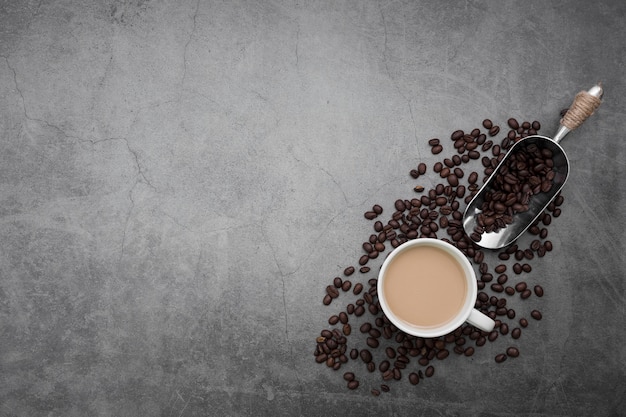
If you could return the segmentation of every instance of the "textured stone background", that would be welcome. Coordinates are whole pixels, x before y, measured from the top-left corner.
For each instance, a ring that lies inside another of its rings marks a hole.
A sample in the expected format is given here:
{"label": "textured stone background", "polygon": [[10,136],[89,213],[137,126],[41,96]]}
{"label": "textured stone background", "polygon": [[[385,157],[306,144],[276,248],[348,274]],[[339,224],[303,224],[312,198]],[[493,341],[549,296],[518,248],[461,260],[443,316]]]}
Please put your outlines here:
{"label": "textured stone background", "polygon": [[[626,3],[620,0],[586,1],[261,1],[71,0],[0,1],[0,416],[355,416],[359,415],[612,416],[625,415],[626,360],[624,272],[625,116]],[[497,365],[492,358],[509,343],[503,340],[480,349],[471,359],[454,356],[437,365],[437,375],[413,388],[404,378],[390,393],[375,399],[368,390],[381,382],[359,367],[363,388],[350,393],[340,375],[313,361],[314,340],[336,308],[321,305],[324,288],[348,264],[355,263],[372,226],[361,215],[377,202],[390,212],[395,198],[412,198],[414,182],[407,173],[418,161],[433,162],[426,140],[479,126],[485,116],[503,125],[508,117],[541,121],[548,136],[556,129],[559,111],[569,105],[574,95],[601,80],[606,98],[598,113],[563,142],[572,164],[562,214],[549,229],[556,249],[535,266],[529,281],[542,283],[547,295],[530,301],[522,309],[540,308],[545,316],[518,340],[522,356]]]}

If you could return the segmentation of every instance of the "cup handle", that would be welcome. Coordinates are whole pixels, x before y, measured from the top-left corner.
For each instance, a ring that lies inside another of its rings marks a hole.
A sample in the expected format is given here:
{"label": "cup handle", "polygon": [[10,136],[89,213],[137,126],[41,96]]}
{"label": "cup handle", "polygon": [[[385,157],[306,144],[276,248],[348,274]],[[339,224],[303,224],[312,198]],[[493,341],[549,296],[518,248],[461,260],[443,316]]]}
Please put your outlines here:
{"label": "cup handle", "polygon": [[486,332],[491,332],[495,326],[495,321],[486,315],[482,313],[476,309],[472,309],[468,318],[467,317],[467,322],[476,327]]}

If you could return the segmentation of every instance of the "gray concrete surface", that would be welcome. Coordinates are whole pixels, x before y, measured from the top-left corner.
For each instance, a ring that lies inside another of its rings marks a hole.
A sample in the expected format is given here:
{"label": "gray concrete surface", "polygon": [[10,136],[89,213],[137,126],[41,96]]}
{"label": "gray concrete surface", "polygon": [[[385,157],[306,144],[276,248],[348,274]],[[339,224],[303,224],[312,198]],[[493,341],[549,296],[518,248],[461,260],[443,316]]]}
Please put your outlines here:
{"label": "gray concrete surface", "polygon": [[[125,0],[0,1],[0,416],[355,416],[359,415],[626,416],[626,346],[624,281],[625,113],[626,3],[619,1],[278,1],[248,2]],[[362,254],[361,244],[373,230],[362,214],[377,202],[390,214],[395,198],[412,198],[414,182],[407,173],[420,161],[436,162],[425,141],[433,137],[446,138],[455,129],[472,130],[487,116],[502,126],[509,117],[541,121],[548,136],[576,93],[602,80],[606,94],[599,112],[563,142],[572,164],[562,215],[549,226],[554,251],[534,264],[527,281],[544,285],[546,296],[517,303],[520,313],[540,308],[544,320],[532,323],[517,342],[522,356],[496,365],[493,357],[513,342],[503,337],[467,358],[454,355],[436,365],[436,375],[412,387],[404,377],[378,398],[369,393],[382,381],[356,361],[346,366],[358,372],[362,387],[349,392],[340,374],[314,362],[315,339],[330,316],[351,301],[347,295],[329,307],[322,306],[325,285]]]}

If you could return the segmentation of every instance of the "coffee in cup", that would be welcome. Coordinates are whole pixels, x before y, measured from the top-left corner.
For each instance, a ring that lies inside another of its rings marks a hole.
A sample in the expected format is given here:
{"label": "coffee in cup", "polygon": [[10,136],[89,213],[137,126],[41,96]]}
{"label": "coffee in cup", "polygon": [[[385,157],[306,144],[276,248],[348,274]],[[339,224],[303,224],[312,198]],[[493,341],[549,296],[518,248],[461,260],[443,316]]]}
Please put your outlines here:
{"label": "coffee in cup", "polygon": [[491,331],[495,325],[494,321],[474,308],[477,292],[477,287],[475,273],[470,263],[463,253],[449,243],[437,239],[421,238],[406,242],[395,249],[384,262],[379,275],[378,284],[378,296],[382,309],[391,322],[406,333],[423,337],[437,337],[452,332],[465,321],[485,331]]}

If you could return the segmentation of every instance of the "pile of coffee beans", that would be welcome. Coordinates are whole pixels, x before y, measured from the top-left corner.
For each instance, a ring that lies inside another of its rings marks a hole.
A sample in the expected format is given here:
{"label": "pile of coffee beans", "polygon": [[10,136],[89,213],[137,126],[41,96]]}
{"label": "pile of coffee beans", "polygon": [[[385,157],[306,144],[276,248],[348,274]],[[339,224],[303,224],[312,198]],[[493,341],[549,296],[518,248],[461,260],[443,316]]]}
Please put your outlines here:
{"label": "pile of coffee beans", "polygon": [[[541,320],[543,315],[537,310],[520,313],[513,308],[515,304],[532,296],[543,297],[544,290],[539,283],[528,283],[534,261],[552,251],[553,246],[547,237],[552,218],[560,215],[563,196],[559,194],[526,232],[532,236],[532,242],[526,247],[513,244],[497,252],[485,251],[463,232],[462,219],[464,208],[479,190],[479,177],[486,181],[512,145],[524,137],[535,134],[541,128],[538,121],[518,123],[513,117],[507,121],[510,130],[497,144],[494,139],[500,132],[500,127],[487,119],[482,122],[483,132],[479,127],[470,131],[456,130],[450,135],[451,153],[444,157],[447,146],[438,137],[427,141],[432,153],[442,158],[430,168],[421,161],[408,173],[416,182],[428,175],[430,185],[435,177],[436,185],[428,190],[423,183],[415,183],[411,197],[394,200],[392,214],[383,220],[383,205],[375,204],[363,216],[372,223],[373,231],[362,245],[363,253],[358,260],[358,267],[349,266],[327,286],[322,300],[324,305],[331,306],[348,297],[347,304],[328,318],[328,327],[322,330],[316,340],[314,354],[317,362],[342,373],[348,389],[356,389],[362,386],[355,364],[362,364],[366,373],[379,373],[381,382],[370,388],[371,395],[378,396],[391,390],[391,384],[406,376],[410,384],[415,385],[434,375],[436,363],[453,355],[470,358],[481,347],[502,337],[510,337],[513,342],[493,359],[497,364],[520,355],[519,347],[514,345],[531,322]],[[377,296],[377,274],[385,255],[406,241],[423,237],[438,238],[458,247],[475,266],[479,292],[474,306],[496,322],[493,332],[485,332],[466,323],[447,335],[436,338],[422,338],[406,334],[393,325],[382,312]],[[523,180],[516,179],[513,190],[525,190]],[[546,170],[530,168],[535,175],[549,175]],[[548,166],[549,155],[540,152],[544,165]],[[526,149],[528,155],[536,155],[535,149]],[[490,264],[496,256],[495,265]]]}
{"label": "pile of coffee beans", "polygon": [[[480,207],[481,212],[476,216],[477,226],[470,236],[474,241],[479,242],[483,233],[496,231],[512,223],[515,214],[528,211],[529,203],[534,195],[551,192],[553,185],[553,181],[557,173],[554,169],[553,151],[545,147],[541,148],[535,143],[526,144],[522,141],[507,157],[492,180]],[[515,141],[517,133],[532,135],[536,134],[540,127],[539,122],[535,121],[531,124],[525,121],[521,127],[515,119],[509,119],[508,123],[512,129],[506,139]],[[492,159],[486,158],[484,164],[489,170],[489,172],[493,172]]]}

